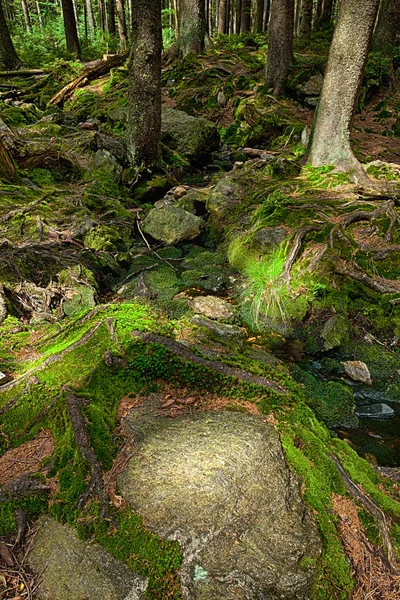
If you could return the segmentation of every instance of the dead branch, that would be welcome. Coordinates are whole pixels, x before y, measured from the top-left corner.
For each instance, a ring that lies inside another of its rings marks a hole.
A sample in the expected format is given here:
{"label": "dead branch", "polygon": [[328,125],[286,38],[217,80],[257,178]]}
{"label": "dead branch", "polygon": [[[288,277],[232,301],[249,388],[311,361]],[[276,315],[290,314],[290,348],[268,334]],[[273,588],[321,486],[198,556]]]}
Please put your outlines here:
{"label": "dead branch", "polygon": [[87,491],[80,497],[80,505],[83,507],[91,496],[97,497],[101,503],[101,517],[104,518],[108,511],[109,498],[105,491],[101,465],[94,451],[91,446],[81,408],[89,403],[88,401],[71,394],[67,395],[67,405],[76,443],[84,458],[90,466],[91,474]]}
{"label": "dead branch", "polygon": [[382,539],[387,551],[387,558],[391,571],[396,574],[400,574],[400,570],[396,555],[391,540],[386,515],[378,505],[365,494],[359,486],[352,481],[346,472],[339,459],[335,456],[331,455],[330,458],[333,460],[347,490],[355,499],[359,501],[364,508],[376,519]]}
{"label": "dead branch", "polygon": [[76,78],[63,87],[63,88],[52,97],[48,104],[49,106],[54,105],[59,105],[72,96],[75,91],[90,81],[108,73],[113,68],[124,64],[129,54],[129,50],[122,53],[111,57],[104,61],[102,61],[96,65],[86,69]]}
{"label": "dead branch", "polygon": [[42,75],[46,73],[46,71],[42,69],[22,69],[20,70],[4,71],[0,71],[0,78],[5,77],[3,78],[24,77],[28,77],[38,75]]}
{"label": "dead branch", "polygon": [[139,332],[135,330],[131,335],[135,338],[139,338],[147,342],[160,344],[167,348],[173,353],[177,355],[184,360],[198,364],[223,375],[233,377],[239,380],[249,382],[275,391],[282,394],[287,393],[286,389],[278,384],[263,377],[254,375],[252,373],[236,368],[231,367],[223,363],[202,358],[198,356],[191,351],[183,344],[162,336],[156,334]]}

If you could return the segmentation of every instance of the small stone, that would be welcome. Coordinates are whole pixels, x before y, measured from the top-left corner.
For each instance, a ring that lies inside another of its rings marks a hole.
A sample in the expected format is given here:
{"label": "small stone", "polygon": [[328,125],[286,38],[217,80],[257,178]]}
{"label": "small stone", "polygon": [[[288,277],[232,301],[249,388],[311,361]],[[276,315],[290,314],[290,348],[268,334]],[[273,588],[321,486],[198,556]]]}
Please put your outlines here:
{"label": "small stone", "polygon": [[95,167],[100,170],[104,171],[108,176],[118,183],[120,182],[121,177],[123,169],[116,159],[109,151],[104,149],[101,149],[96,152],[95,157]]}
{"label": "small stone", "polygon": [[288,236],[289,234],[288,230],[284,227],[267,227],[259,230],[254,234],[253,243],[257,250],[264,252],[269,252],[269,251],[277,249],[281,244]]}
{"label": "small stone", "polygon": [[385,419],[395,418],[395,411],[391,407],[384,403],[378,403],[380,404],[375,404],[357,407],[355,412],[358,417],[363,417]]}
{"label": "small stone", "polygon": [[349,337],[349,328],[348,323],[345,317],[341,315],[337,314],[332,317],[325,323],[320,336],[324,339],[324,350],[327,351],[339,346],[344,343],[348,341]]}
{"label": "small stone", "polygon": [[214,296],[200,296],[193,299],[189,304],[195,313],[200,313],[211,319],[229,321],[235,316],[230,305],[226,301]]}
{"label": "small stone", "polygon": [[372,385],[371,375],[368,368],[366,364],[360,361],[347,361],[343,363],[346,375],[355,381],[359,381],[368,385]]}
{"label": "small stone", "polygon": [[98,125],[94,123],[86,122],[83,122],[79,123],[79,128],[85,130],[92,130],[97,131],[98,129]]}
{"label": "small stone", "polygon": [[185,186],[177,186],[173,191],[173,195],[175,199],[178,199],[182,197],[187,194],[188,190],[189,189]]}
{"label": "small stone", "polygon": [[218,104],[223,107],[226,106],[227,102],[226,96],[225,95],[223,91],[219,91],[221,92],[218,92],[217,99]]}
{"label": "small stone", "polygon": [[220,323],[200,315],[195,315],[192,319],[192,323],[205,329],[210,335],[210,336],[223,345],[228,345],[233,344],[237,347],[242,345],[246,337],[246,332],[238,326],[224,323]]}

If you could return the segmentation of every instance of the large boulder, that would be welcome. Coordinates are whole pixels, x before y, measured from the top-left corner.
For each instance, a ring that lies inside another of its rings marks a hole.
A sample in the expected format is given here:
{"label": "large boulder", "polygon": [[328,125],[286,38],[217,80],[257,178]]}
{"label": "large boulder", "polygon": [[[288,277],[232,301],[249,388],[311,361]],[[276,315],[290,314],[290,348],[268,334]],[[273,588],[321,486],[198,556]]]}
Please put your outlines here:
{"label": "large boulder", "polygon": [[172,205],[168,205],[160,208],[155,208],[150,211],[143,222],[142,228],[144,232],[150,235],[156,240],[164,242],[169,245],[173,245],[185,239],[192,239],[198,236],[204,226],[204,220],[181,208]]}
{"label": "large boulder", "polygon": [[99,545],[80,540],[75,531],[71,526],[61,524],[49,517],[42,517],[39,521],[39,530],[28,557],[29,566],[40,576],[40,583],[37,593],[38,600],[80,600],[84,598],[88,600],[145,600],[145,593],[147,586],[147,580],[131,571],[125,564],[115,559]]}
{"label": "large boulder", "polygon": [[217,125],[204,118],[199,118],[193,117],[182,111],[164,107],[162,110],[162,130],[164,142],[172,149],[186,157],[190,162],[201,161],[205,159],[210,153],[218,149],[220,141],[218,129]]}
{"label": "large boulder", "polygon": [[133,436],[139,448],[118,480],[124,497],[144,518],[147,525],[163,538],[180,541],[183,551],[183,561],[180,571],[182,598],[186,600],[261,599],[299,599],[307,597],[321,549],[321,544],[313,516],[302,501],[299,480],[291,473],[284,459],[279,437],[274,428],[261,417],[232,412],[187,414],[172,420],[162,414],[149,400],[145,407],[136,407],[124,421],[125,430]]}

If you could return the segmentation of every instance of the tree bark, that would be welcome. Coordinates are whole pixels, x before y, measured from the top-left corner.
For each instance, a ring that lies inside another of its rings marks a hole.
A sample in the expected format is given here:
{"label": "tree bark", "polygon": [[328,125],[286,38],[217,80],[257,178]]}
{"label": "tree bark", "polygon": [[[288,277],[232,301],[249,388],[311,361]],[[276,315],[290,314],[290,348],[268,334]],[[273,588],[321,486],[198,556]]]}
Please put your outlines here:
{"label": "tree bark", "polygon": [[241,33],[246,33],[250,31],[251,23],[251,0],[242,0],[241,15],[241,22],[240,29]]}
{"label": "tree bark", "polygon": [[299,19],[299,38],[302,40],[309,40],[312,28],[313,2],[313,0],[302,0],[301,5]]}
{"label": "tree bark", "polygon": [[5,17],[3,9],[2,3],[0,0],[0,63],[5,69],[10,70],[16,70],[21,66],[21,62],[15,50],[9,31],[7,23]]}
{"label": "tree bark", "polygon": [[255,33],[259,33],[263,31],[263,24],[264,8],[265,0],[256,0],[254,17],[253,24],[253,30]]}
{"label": "tree bark", "polygon": [[312,166],[334,165],[338,170],[345,171],[355,170],[357,176],[361,177],[364,173],[350,146],[350,130],[366,62],[370,42],[378,8],[379,0],[341,0],[337,23],[330,49],[328,63],[322,91],[315,117],[310,141],[309,160]]}
{"label": "tree bark", "polygon": [[133,0],[132,7],[133,16],[132,27],[132,44],[129,69],[129,104],[128,127],[128,150],[131,163],[136,169],[151,168],[157,160],[160,135],[161,131],[161,60],[162,40],[161,17],[161,0]]}
{"label": "tree bark", "polygon": [[43,22],[41,12],[40,4],[39,0],[36,0],[36,5],[38,18],[39,24],[40,29],[43,29]]}
{"label": "tree bark", "polygon": [[75,15],[72,0],[62,0],[62,8],[66,40],[67,50],[79,58],[81,57],[81,53],[77,30]]}
{"label": "tree bark", "polygon": [[271,7],[271,14],[269,26],[269,43],[267,61],[267,86],[273,90],[273,94],[278,96],[284,93],[288,75],[293,56],[293,39],[294,17],[294,0],[272,0]]}
{"label": "tree bark", "polygon": [[263,31],[267,31],[269,23],[270,15],[270,0],[264,0],[264,4],[263,23]]}
{"label": "tree bark", "polygon": [[29,12],[29,8],[27,2],[27,0],[21,0],[21,3],[23,11],[24,18],[26,29],[29,32],[33,31],[32,30],[31,21]]}
{"label": "tree bark", "polygon": [[93,34],[95,30],[95,23],[93,13],[92,4],[91,0],[85,0],[85,4],[87,17],[88,27],[89,29],[91,34]]}
{"label": "tree bark", "polygon": [[8,181],[14,181],[16,177],[16,169],[14,164],[8,152],[3,143],[2,139],[0,137],[0,179]]}
{"label": "tree bark", "polygon": [[219,1],[218,24],[218,33],[220,33],[224,34],[228,33],[227,28],[228,15],[228,11],[227,0],[221,0]]}
{"label": "tree bark", "polygon": [[117,15],[118,31],[120,42],[120,51],[122,52],[127,49],[128,41],[126,21],[125,15],[125,11],[124,0],[116,0],[116,11]]}
{"label": "tree bark", "polygon": [[204,0],[182,0],[179,12],[179,26],[178,49],[179,53],[185,56],[193,53],[196,54],[203,52],[204,48],[205,34],[205,5]]}
{"label": "tree bark", "polygon": [[115,0],[108,0],[107,5],[108,27],[108,32],[110,36],[115,37],[116,33],[115,14]]}
{"label": "tree bark", "polygon": [[[323,0],[322,10],[320,18],[318,24],[318,28],[322,29],[329,28],[332,22],[334,0]],[[362,18],[362,14],[360,12],[360,18]]]}
{"label": "tree bark", "polygon": [[240,35],[241,31],[241,20],[242,4],[242,0],[236,0],[235,5],[235,33]]}
{"label": "tree bark", "polygon": [[390,56],[395,45],[397,36],[400,30],[400,0],[381,0],[378,18],[374,34],[373,45],[374,50],[382,52],[386,56]]}

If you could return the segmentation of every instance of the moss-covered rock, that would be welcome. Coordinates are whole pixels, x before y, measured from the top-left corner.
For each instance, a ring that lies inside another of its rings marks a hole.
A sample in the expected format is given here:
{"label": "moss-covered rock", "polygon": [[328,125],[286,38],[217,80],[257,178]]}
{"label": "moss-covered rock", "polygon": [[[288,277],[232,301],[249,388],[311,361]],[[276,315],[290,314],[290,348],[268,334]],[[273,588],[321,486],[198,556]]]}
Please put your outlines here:
{"label": "moss-covered rock", "polygon": [[150,235],[156,240],[164,242],[169,245],[175,244],[183,240],[192,239],[198,236],[204,226],[204,220],[180,208],[173,206],[166,206],[151,210],[143,222],[142,228],[144,232]]}
{"label": "moss-covered rock", "polygon": [[219,144],[219,135],[217,126],[213,123],[205,119],[193,117],[184,112],[169,108],[163,108],[162,113],[162,123],[163,139],[164,143],[177,152],[187,158],[192,162],[204,160],[209,154],[218,148]]}

